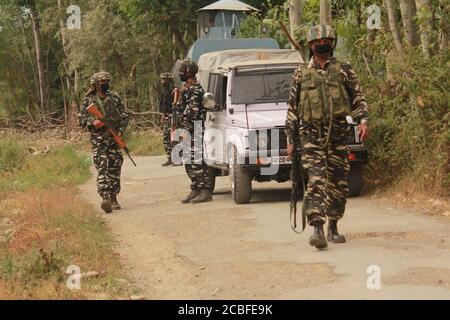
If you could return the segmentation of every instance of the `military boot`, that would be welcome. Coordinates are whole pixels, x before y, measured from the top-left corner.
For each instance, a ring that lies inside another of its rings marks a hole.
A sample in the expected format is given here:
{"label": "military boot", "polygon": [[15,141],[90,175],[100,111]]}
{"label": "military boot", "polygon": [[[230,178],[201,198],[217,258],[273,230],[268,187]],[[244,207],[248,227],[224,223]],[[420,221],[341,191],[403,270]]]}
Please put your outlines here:
{"label": "military boot", "polygon": [[314,233],[310,238],[310,245],[315,247],[320,250],[328,247],[326,239],[324,234],[323,223],[317,223],[314,227]]}
{"label": "military boot", "polygon": [[194,199],[190,201],[192,205],[193,204],[196,204],[208,202],[212,201],[212,195],[210,191],[210,190],[203,189],[199,192],[201,193]]}
{"label": "military boot", "polygon": [[105,213],[109,214],[113,212],[112,204],[110,199],[109,195],[104,195],[102,196],[101,209],[106,212]]}
{"label": "military boot", "polygon": [[192,190],[190,194],[183,200],[180,202],[183,204],[187,204],[191,202],[191,200],[195,199],[198,195],[199,197],[200,191],[198,190]]}
{"label": "military boot", "polygon": [[335,220],[329,220],[327,236],[328,241],[329,241],[333,243],[345,243],[346,241],[345,236],[339,234],[338,232],[337,223],[339,221]]}
{"label": "military boot", "polygon": [[117,200],[117,195],[115,194],[111,194],[111,201],[112,209],[115,210],[121,210],[121,207]]}
{"label": "military boot", "polygon": [[160,166],[167,167],[173,165],[172,159],[171,158],[167,158],[169,159],[164,163]]}

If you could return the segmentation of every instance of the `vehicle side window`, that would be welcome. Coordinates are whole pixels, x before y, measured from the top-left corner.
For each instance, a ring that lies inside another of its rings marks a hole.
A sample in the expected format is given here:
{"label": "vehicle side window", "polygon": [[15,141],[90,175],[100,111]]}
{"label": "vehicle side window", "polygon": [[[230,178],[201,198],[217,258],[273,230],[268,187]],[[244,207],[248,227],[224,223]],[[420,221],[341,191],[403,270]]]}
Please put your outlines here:
{"label": "vehicle side window", "polygon": [[216,85],[218,78],[219,75],[217,74],[210,74],[210,76],[207,91],[211,93],[215,93],[216,89]]}
{"label": "vehicle side window", "polygon": [[219,84],[220,82],[220,88],[219,103],[220,109],[221,111],[226,109],[226,105],[227,87],[227,77],[225,77],[221,76],[220,79]]}
{"label": "vehicle side window", "polygon": [[215,109],[218,109],[219,107],[220,91],[220,87],[219,83],[220,79],[221,78],[219,74],[211,74],[210,77],[208,87],[208,92],[212,93],[216,98],[216,102]]}

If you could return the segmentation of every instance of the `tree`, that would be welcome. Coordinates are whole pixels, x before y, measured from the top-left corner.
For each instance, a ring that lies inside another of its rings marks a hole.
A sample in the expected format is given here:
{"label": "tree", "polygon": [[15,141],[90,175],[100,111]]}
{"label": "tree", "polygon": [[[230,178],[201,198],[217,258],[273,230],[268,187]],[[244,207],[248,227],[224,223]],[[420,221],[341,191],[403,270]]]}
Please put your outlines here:
{"label": "tree", "polygon": [[439,48],[441,52],[449,49],[449,38],[448,40],[450,29],[449,23],[450,17],[450,3],[447,1],[443,0],[439,0],[440,14],[441,17],[439,29]]}
{"label": "tree", "polygon": [[416,6],[414,0],[400,0],[400,10],[401,10],[403,26],[405,33],[406,42],[409,47],[416,47],[419,43],[419,38],[418,27],[415,21],[416,13]]}
{"label": "tree", "polygon": [[432,21],[432,13],[429,0],[415,0],[420,22],[420,32],[421,38],[422,50],[425,56],[425,57],[429,58],[431,54],[431,43]]}
{"label": "tree", "polygon": [[300,0],[289,0],[289,11],[290,25],[291,35],[295,35],[301,27],[302,21],[302,1]]}
{"label": "tree", "polygon": [[320,0],[320,24],[326,24],[332,26],[332,5],[331,0]]}
{"label": "tree", "polygon": [[395,46],[399,54],[403,54],[404,51],[397,22],[395,11],[395,8],[393,0],[384,0],[384,3],[387,11],[388,17],[389,25],[393,38]]}
{"label": "tree", "polygon": [[40,110],[43,114],[47,111],[48,107],[48,102],[46,74],[44,63],[44,59],[41,47],[41,32],[40,28],[39,15],[37,11],[36,4],[36,0],[26,2],[29,6],[29,15],[31,19],[33,28],[34,44],[36,59],[38,75],[39,97],[40,106]]}

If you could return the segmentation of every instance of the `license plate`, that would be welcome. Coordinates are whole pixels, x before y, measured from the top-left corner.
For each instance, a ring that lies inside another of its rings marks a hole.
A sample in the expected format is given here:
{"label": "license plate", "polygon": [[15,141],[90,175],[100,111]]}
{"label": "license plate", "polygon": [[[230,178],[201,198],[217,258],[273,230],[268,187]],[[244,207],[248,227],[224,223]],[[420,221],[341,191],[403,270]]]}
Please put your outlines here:
{"label": "license plate", "polygon": [[292,162],[289,156],[281,156],[277,157],[272,157],[271,160],[272,165],[281,165],[292,164]]}

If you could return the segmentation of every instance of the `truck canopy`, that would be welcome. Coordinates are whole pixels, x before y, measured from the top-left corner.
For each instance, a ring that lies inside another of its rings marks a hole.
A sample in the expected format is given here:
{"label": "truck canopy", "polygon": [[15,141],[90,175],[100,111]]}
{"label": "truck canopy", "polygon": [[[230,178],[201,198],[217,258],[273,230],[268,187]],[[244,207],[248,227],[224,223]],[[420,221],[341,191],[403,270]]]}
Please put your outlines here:
{"label": "truck canopy", "polygon": [[208,83],[210,73],[221,73],[236,67],[253,66],[261,66],[291,64],[289,65],[303,63],[302,57],[298,51],[287,49],[248,49],[244,50],[228,50],[203,54],[199,60],[199,79],[202,84]]}
{"label": "truck canopy", "polygon": [[217,52],[227,50],[238,50],[259,49],[257,50],[266,49],[279,49],[279,45],[275,39],[267,38],[261,39],[245,38],[233,38],[231,39],[200,39],[195,42],[192,46],[187,55],[188,58],[190,58],[196,62],[198,62],[200,57],[205,54]]}

